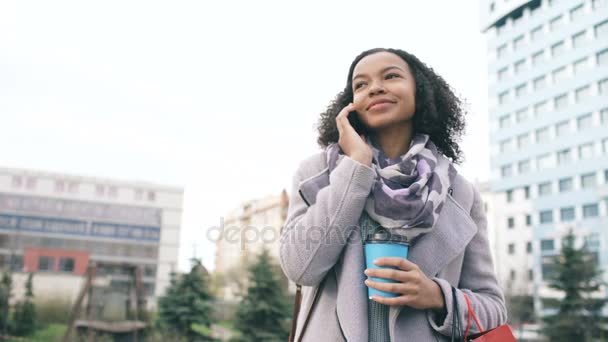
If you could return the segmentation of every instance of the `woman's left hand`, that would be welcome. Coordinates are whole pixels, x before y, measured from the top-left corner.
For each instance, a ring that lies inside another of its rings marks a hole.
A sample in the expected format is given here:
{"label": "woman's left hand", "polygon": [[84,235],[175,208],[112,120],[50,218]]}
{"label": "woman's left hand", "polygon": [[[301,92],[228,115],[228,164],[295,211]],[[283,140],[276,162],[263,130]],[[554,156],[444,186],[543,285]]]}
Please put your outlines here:
{"label": "woman's left hand", "polygon": [[393,266],[399,269],[366,269],[365,274],[369,277],[375,277],[395,280],[398,283],[388,283],[376,282],[369,279],[365,280],[366,285],[381,291],[401,294],[397,297],[389,298],[375,295],[371,298],[376,302],[387,305],[404,305],[419,309],[431,309],[440,310],[444,308],[445,304],[442,292],[438,284],[426,276],[417,265],[406,259],[395,257],[383,257],[375,260],[374,264],[378,266]]}

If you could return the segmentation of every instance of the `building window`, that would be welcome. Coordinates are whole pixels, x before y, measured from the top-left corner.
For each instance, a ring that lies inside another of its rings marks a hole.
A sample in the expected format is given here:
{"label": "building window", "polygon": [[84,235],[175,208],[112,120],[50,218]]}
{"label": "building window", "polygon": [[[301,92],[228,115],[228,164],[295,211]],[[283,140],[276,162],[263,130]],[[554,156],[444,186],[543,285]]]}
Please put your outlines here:
{"label": "building window", "polygon": [[68,192],[72,194],[74,194],[78,193],[79,187],[79,183],[74,181],[70,181],[68,185]]}
{"label": "building window", "polygon": [[567,94],[563,94],[558,96],[554,98],[554,104],[555,110],[560,110],[566,108],[568,104],[568,99]]}
{"label": "building window", "polygon": [[605,108],[600,111],[600,119],[602,124],[604,125],[608,125],[608,108]]}
{"label": "building window", "polygon": [[508,74],[508,68],[506,67],[499,70],[498,69],[497,75],[497,79],[500,81],[505,80]]}
{"label": "building window", "polygon": [[597,53],[596,58],[597,56],[597,63],[599,66],[603,66],[608,65],[608,49],[607,49]]}
{"label": "building window", "polygon": [[592,189],[596,187],[597,183],[596,178],[596,174],[594,173],[587,173],[589,174],[585,174],[581,175],[581,188],[584,189]]}
{"label": "building window", "polygon": [[522,35],[520,36],[519,36],[513,40],[513,46],[514,50],[517,50],[523,47],[524,45],[524,36]]}
{"label": "building window", "polygon": [[571,162],[572,159],[571,154],[571,150],[569,149],[565,149],[557,152],[557,161],[558,165],[562,165]]}
{"label": "building window", "polygon": [[111,186],[109,187],[108,196],[111,198],[116,198],[117,196],[117,188],[115,186]]}
{"label": "building window", "polygon": [[507,190],[506,193],[506,201],[509,203],[513,201],[513,190]]}
{"label": "building window", "polygon": [[578,130],[584,130],[592,128],[593,122],[591,113],[580,116],[580,117],[577,118],[577,124]]}
{"label": "building window", "polygon": [[587,248],[594,249],[598,249],[600,246],[600,242],[599,235],[596,233],[592,233],[590,234],[585,236],[584,239],[584,246]]}
{"label": "building window", "polygon": [[96,186],[96,195],[100,197],[103,197],[105,194],[105,186],[99,184],[97,185]]}
{"label": "building window", "polygon": [[536,136],[536,142],[539,143],[544,143],[548,142],[550,137],[549,130],[546,126],[545,128],[543,128],[536,130],[535,134]]}
{"label": "building window", "polygon": [[588,64],[588,58],[582,58],[584,59],[577,60],[577,61],[573,63],[573,70],[574,74],[578,74],[582,72],[583,70],[587,68]]}
{"label": "building window", "polygon": [[501,167],[501,176],[504,178],[513,176],[512,175],[512,166],[510,165],[506,165]]}
{"label": "building window", "polygon": [[532,242],[528,241],[526,244],[526,252],[529,254],[531,254],[533,250],[532,247]]}
{"label": "building window", "polygon": [[541,251],[545,252],[548,251],[553,251],[555,247],[554,246],[554,240],[550,239],[542,239],[540,242],[541,247]]}
{"label": "building window", "polygon": [[32,190],[36,188],[37,183],[37,179],[33,177],[27,177],[26,180],[26,187],[28,190]]}
{"label": "building window", "polygon": [[555,31],[557,29],[562,26],[563,22],[563,16],[560,15],[560,16],[554,18],[550,21],[549,26],[549,27],[551,31]]}
{"label": "building window", "polygon": [[54,259],[53,257],[45,256],[40,256],[38,260],[38,270],[41,271],[53,271],[54,269]]}
{"label": "building window", "polygon": [[507,46],[505,43],[497,48],[497,58],[501,58],[505,56],[507,51]]}
{"label": "building window", "polygon": [[528,160],[523,160],[525,161],[520,161],[518,164],[518,173],[520,174],[524,174],[530,172],[531,168],[530,161]]}
{"label": "building window", "polygon": [[56,180],[55,183],[54,191],[58,193],[61,193],[65,191],[65,182],[61,180]]}
{"label": "building window", "polygon": [[530,35],[530,37],[531,41],[535,41],[539,39],[541,37],[542,33],[542,26],[539,26],[531,30]]}
{"label": "building window", "polygon": [[570,176],[570,178],[566,178],[562,179],[559,180],[559,192],[565,192],[572,191],[573,187],[573,180]]}
{"label": "building window", "polygon": [[514,73],[517,74],[518,74],[525,70],[525,59],[523,59],[516,62],[515,61],[514,68]]}
{"label": "building window", "polygon": [[529,281],[533,281],[534,277],[533,279],[533,271],[534,270],[530,269],[528,271],[528,279]]}
{"label": "building window", "polygon": [[537,157],[537,165],[539,170],[541,170],[548,169],[553,167],[553,163],[550,154],[547,154]]}
{"label": "building window", "polygon": [[155,201],[156,199],[156,195],[154,191],[149,191],[147,195],[147,200],[151,202]]}
{"label": "building window", "polygon": [[508,99],[509,92],[507,91],[503,92],[498,95],[498,103],[501,104],[505,104]]}
{"label": "building window", "polygon": [[544,60],[544,50],[542,50],[532,55],[532,64],[533,66],[537,66],[541,64]]}
{"label": "building window", "polygon": [[608,37],[608,20],[605,21],[599,24],[595,25],[594,30],[596,39],[600,39],[603,38]]}
{"label": "building window", "polygon": [[517,137],[517,147],[521,149],[529,145],[530,145],[530,134],[528,133],[524,134],[523,134]]}
{"label": "building window", "polygon": [[593,143],[589,143],[579,146],[579,159],[589,159],[593,157]]}
{"label": "building window", "polygon": [[[606,138],[602,140],[602,146],[603,152],[604,154],[608,154],[608,138]],[[608,183],[608,178],[606,182]]]}
{"label": "building window", "polygon": [[521,84],[515,88],[515,96],[518,98],[524,95],[525,95],[526,91],[526,84]]}
{"label": "building window", "polygon": [[71,273],[74,271],[74,267],[75,263],[74,258],[65,257],[61,257],[59,261],[59,271],[62,272],[66,272]]}
{"label": "building window", "polygon": [[540,183],[538,186],[538,192],[539,196],[546,196],[551,194],[551,184],[550,182],[546,182],[544,183]]}
{"label": "building window", "polygon": [[510,280],[513,281],[514,281],[516,277],[516,273],[515,270],[511,270],[510,273]]}
{"label": "building window", "polygon": [[545,101],[535,104],[534,109],[535,115],[537,115],[537,116],[548,112],[548,102],[546,101]]}
{"label": "building window", "polygon": [[531,226],[532,224],[532,216],[528,214],[527,216],[526,214],[526,226]]}
{"label": "building window", "polygon": [[534,78],[533,84],[534,90],[538,91],[539,90],[544,89],[546,86],[546,77],[544,76],[542,76],[535,79]]}
{"label": "building window", "polygon": [[585,45],[586,39],[586,33],[587,32],[583,31],[572,36],[572,47],[575,48],[579,48]]}
{"label": "building window", "polygon": [[9,269],[14,272],[22,272],[23,270],[23,256],[19,255],[12,255],[10,256],[9,257],[8,264]]}
{"label": "building window", "polygon": [[21,188],[23,184],[23,181],[21,176],[19,176],[13,175],[11,181],[11,186],[14,188]]}
{"label": "building window", "polygon": [[542,224],[552,223],[553,221],[553,214],[552,210],[544,210],[546,211],[541,211],[539,217],[539,222]]}
{"label": "building window", "polygon": [[513,217],[509,217],[507,220],[507,224],[508,228],[512,229],[513,227],[514,229],[515,223],[514,219]]}
{"label": "building window", "polygon": [[567,77],[567,71],[565,67],[560,67],[562,68],[555,69],[552,73],[553,80],[553,84],[557,84],[557,83],[566,79]]}
{"label": "building window", "polygon": [[575,211],[574,207],[569,207],[565,208],[561,208],[560,211],[560,219],[562,222],[566,222],[573,221],[575,218]]}
{"label": "building window", "polygon": [[570,125],[568,121],[563,121],[556,124],[556,136],[562,136],[568,134],[570,131]]}
{"label": "building window", "polygon": [[551,53],[553,58],[559,57],[560,56],[564,53],[565,49],[565,45],[563,41],[561,42],[559,42],[551,46]]}
{"label": "building window", "polygon": [[590,88],[589,86],[585,86],[575,90],[575,99],[577,103],[580,102],[581,102],[589,98],[590,96]]}
{"label": "building window", "polygon": [[588,204],[583,206],[583,217],[585,218],[589,218],[596,217],[599,215],[599,211],[598,204],[596,203],[592,204]]}
{"label": "building window", "polygon": [[608,78],[607,78],[598,82],[598,92],[600,95],[607,94],[608,94]]}
{"label": "building window", "polygon": [[494,12],[495,8],[495,4],[496,3],[492,2],[490,4],[490,12]]}
{"label": "building window", "polygon": [[572,22],[576,21],[580,19],[584,16],[584,5],[580,5],[570,10],[570,18]]}
{"label": "building window", "polygon": [[524,197],[525,199],[529,199],[530,197],[530,187],[528,186],[526,186],[522,189],[524,189]]}
{"label": "building window", "polygon": [[511,122],[510,115],[505,115],[501,117],[500,116],[499,123],[499,127],[501,128],[505,128],[509,127]]}
{"label": "building window", "polygon": [[528,116],[528,109],[526,108],[522,109],[521,109],[516,112],[516,120],[519,124],[520,123],[524,121],[527,120]]}
{"label": "building window", "polygon": [[514,243],[510,243],[508,246],[508,252],[511,256],[512,255],[515,253],[515,245]]}
{"label": "building window", "polygon": [[499,148],[501,153],[503,153],[510,152],[511,148],[511,140],[509,139],[502,141],[499,144]]}

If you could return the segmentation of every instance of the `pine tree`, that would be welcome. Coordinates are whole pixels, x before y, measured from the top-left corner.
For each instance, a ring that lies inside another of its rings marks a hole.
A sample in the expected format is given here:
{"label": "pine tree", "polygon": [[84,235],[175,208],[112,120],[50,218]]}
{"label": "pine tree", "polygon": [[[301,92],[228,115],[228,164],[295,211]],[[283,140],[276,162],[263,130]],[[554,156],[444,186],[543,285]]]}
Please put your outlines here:
{"label": "pine tree", "polygon": [[264,249],[260,255],[257,262],[249,268],[249,286],[246,294],[237,310],[235,326],[241,334],[240,341],[283,341],[287,340],[289,334],[288,325],[288,321],[291,317],[289,306],[282,286],[277,277],[276,268],[271,262],[268,251]]}
{"label": "pine tree", "polygon": [[210,281],[209,276],[199,260],[194,258],[192,261],[193,265],[190,272],[183,275],[179,278],[174,274],[171,275],[171,281],[167,291],[166,295],[159,299],[159,317],[161,325],[168,330],[178,335],[185,336],[188,341],[215,341],[210,335],[212,320],[212,296],[209,289]]}
{"label": "pine tree", "polygon": [[547,316],[543,319],[545,323],[544,334],[552,341],[589,341],[602,336],[607,336],[604,326],[605,319],[602,315],[602,309],[608,299],[603,298],[593,298],[592,294],[600,289],[601,281],[600,276],[601,272],[592,257],[593,256],[584,246],[578,249],[574,247],[575,236],[570,232],[562,241],[562,247],[560,255],[555,258],[555,274],[549,281],[549,286],[564,293],[564,298],[559,301],[557,314]]}
{"label": "pine tree", "polygon": [[10,311],[10,305],[9,303],[11,295],[12,287],[12,276],[9,270],[8,270],[3,273],[2,278],[0,282],[0,332],[2,336],[7,335],[10,327],[9,315]]}
{"label": "pine tree", "polygon": [[26,283],[26,291],[24,300],[17,303],[15,307],[14,318],[14,333],[18,336],[25,336],[35,332],[36,312],[35,305],[33,302],[33,291],[32,287],[33,273],[30,273]]}

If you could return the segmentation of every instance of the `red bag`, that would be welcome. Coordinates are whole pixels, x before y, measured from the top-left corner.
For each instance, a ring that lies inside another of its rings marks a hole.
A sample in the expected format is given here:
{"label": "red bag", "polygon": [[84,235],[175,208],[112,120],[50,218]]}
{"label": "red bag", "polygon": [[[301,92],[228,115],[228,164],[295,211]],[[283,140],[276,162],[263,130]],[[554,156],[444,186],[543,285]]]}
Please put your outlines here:
{"label": "red bag", "polygon": [[[471,305],[469,299],[467,295],[463,293],[468,309],[467,321],[467,325],[464,336],[464,341],[483,342],[517,342],[509,326],[506,324],[501,325],[493,329],[488,330],[484,330],[479,322]],[[470,336],[470,339],[467,339],[471,323],[471,318],[472,316],[475,322],[481,333]]]}

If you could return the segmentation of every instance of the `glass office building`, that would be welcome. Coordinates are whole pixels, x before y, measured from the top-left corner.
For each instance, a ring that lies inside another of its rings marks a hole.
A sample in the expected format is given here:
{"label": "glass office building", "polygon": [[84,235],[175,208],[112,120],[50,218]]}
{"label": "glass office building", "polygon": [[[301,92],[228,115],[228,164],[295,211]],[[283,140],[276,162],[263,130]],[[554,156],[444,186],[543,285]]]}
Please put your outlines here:
{"label": "glass office building", "polygon": [[503,286],[510,295],[533,295],[537,314],[548,308],[546,299],[558,295],[546,286],[546,278],[553,270],[551,257],[559,252],[563,236],[571,230],[576,234],[578,245],[585,244],[604,270],[608,264],[608,0],[514,1],[480,1],[482,30],[486,34],[488,49],[490,142],[491,146],[491,187],[497,198],[496,212],[490,218],[496,226],[496,268]]}

